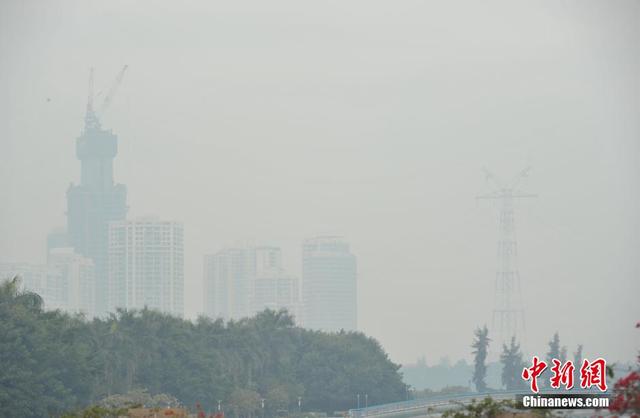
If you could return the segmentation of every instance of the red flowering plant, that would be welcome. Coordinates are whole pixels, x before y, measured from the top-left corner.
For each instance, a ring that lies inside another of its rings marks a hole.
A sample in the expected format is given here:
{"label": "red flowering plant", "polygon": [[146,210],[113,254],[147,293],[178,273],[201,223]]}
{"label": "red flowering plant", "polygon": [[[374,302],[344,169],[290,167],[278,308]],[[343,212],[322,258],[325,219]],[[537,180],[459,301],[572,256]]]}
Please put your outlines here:
{"label": "red flowering plant", "polygon": [[[640,354],[638,357],[638,368],[627,375],[621,378],[615,383],[612,398],[609,409],[612,413],[623,415],[640,416]],[[638,322],[635,327],[640,329],[640,322]]]}
{"label": "red flowering plant", "polygon": [[196,404],[197,418],[206,418],[206,414],[202,408],[201,404],[198,401]]}

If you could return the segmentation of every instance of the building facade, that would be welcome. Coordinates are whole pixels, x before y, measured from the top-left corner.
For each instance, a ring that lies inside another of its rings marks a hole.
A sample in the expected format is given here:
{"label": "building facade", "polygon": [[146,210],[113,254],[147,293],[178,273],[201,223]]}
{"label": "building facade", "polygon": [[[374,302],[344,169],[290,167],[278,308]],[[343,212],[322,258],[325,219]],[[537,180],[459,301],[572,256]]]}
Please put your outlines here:
{"label": "building facade", "polygon": [[47,306],[53,309],[60,309],[72,313],[80,313],[89,318],[93,317],[95,313],[95,266],[93,260],[76,253],[73,248],[54,248],[49,252],[48,261],[48,267],[54,273],[49,276],[47,285],[46,298],[49,302]]}
{"label": "building facade", "polygon": [[92,318],[94,314],[95,276],[94,264],[92,260],[75,253],[72,248],[55,248],[49,253],[48,264],[12,263],[0,264],[0,278],[4,279],[18,276],[20,280],[20,286],[21,290],[31,291],[41,296],[46,310],[54,310],[58,309],[75,314],[79,313],[84,315],[88,318]]}
{"label": "building facade", "polygon": [[203,302],[204,314],[212,318],[221,318],[227,320],[247,317],[267,308],[276,310],[285,308],[295,315],[299,312],[299,289],[298,280],[285,272],[282,267],[282,254],[280,248],[269,246],[228,248],[204,257],[203,286]]}
{"label": "building facade", "polygon": [[213,318],[221,318],[226,320],[243,318],[249,316],[249,297],[251,286],[252,267],[251,263],[250,248],[226,248],[214,254],[204,256],[203,289],[203,309],[206,316]]}
{"label": "building facade", "polygon": [[112,222],[109,226],[108,269],[108,311],[114,311],[118,308],[131,309],[140,309],[147,308],[157,310],[181,317],[184,313],[184,247],[183,224],[173,221],[163,221],[151,218]]}
{"label": "building facade", "polygon": [[302,248],[303,282],[303,322],[305,327],[318,330],[329,331],[338,331],[343,329],[347,331],[357,330],[357,267],[356,258],[350,251],[349,244],[339,237],[316,237],[304,241]]}
{"label": "building facade", "polygon": [[266,271],[261,274],[256,276],[253,282],[251,298],[251,311],[253,315],[266,309],[276,310],[286,309],[296,320],[299,324],[300,312],[300,300],[299,279],[288,274],[282,269],[277,270]]}
{"label": "building facade", "polygon": [[54,279],[53,275],[58,274],[57,272],[49,268],[46,264],[24,263],[0,263],[0,280],[12,279],[17,276],[20,278],[20,290],[34,292],[41,296],[45,302],[45,307],[47,307],[48,296],[47,291],[48,286],[47,283]]}
{"label": "building facade", "polygon": [[108,234],[110,221],[125,220],[127,210],[126,199],[126,187],[121,184],[115,184],[113,176],[113,161],[117,153],[117,136],[110,131],[102,129],[98,120],[91,107],[88,107],[85,119],[85,128],[76,142],[76,154],[81,163],[81,177],[79,185],[71,185],[67,192],[67,225],[68,241],[78,254],[93,259],[95,266],[96,291],[95,296],[95,313],[102,316],[107,311],[108,279]]}

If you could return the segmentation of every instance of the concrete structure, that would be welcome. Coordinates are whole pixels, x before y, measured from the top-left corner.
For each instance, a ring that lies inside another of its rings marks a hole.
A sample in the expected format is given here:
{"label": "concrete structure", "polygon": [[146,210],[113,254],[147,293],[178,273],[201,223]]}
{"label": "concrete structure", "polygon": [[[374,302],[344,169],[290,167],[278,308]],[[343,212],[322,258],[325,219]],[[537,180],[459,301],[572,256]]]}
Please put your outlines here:
{"label": "concrete structure", "polygon": [[117,153],[117,137],[110,131],[102,129],[90,102],[87,108],[84,130],[76,142],[76,154],[81,163],[81,179],[79,185],[71,185],[67,192],[68,207],[67,214],[67,223],[68,241],[78,254],[91,258],[94,262],[96,279],[95,311],[98,316],[106,313],[107,301],[107,271],[108,231],[110,222],[125,219],[127,210],[126,199],[126,189],[124,185],[114,183],[113,172],[113,161]]}
{"label": "concrete structure", "polygon": [[228,248],[211,255],[205,255],[204,260],[203,289],[204,289],[203,300],[204,314],[212,318],[238,319],[252,315],[266,308],[277,309],[284,308],[290,310],[292,314],[298,313],[299,298],[298,281],[284,272],[282,265],[282,256],[280,248],[268,246],[258,247]]}
{"label": "concrete structure", "polygon": [[357,330],[357,287],[356,278],[357,274],[356,257],[350,252],[349,245],[339,237],[318,237],[305,240],[302,247],[303,267],[303,322],[305,327],[324,331]]}
{"label": "concrete structure", "polygon": [[146,307],[179,316],[184,314],[184,241],[182,224],[174,221],[163,221],[152,218],[142,218],[136,220],[112,222],[109,227],[108,300],[109,311],[113,311],[117,308],[134,309],[142,309]]}
{"label": "concrete structure", "polygon": [[49,277],[58,273],[53,271],[45,264],[23,263],[0,263],[0,280],[12,279],[15,275],[20,277],[20,289],[30,291],[36,293],[42,297],[46,304],[48,299],[47,290],[47,282],[53,278]]}
{"label": "concrete structure", "polygon": [[226,248],[215,254],[204,256],[203,293],[203,302],[204,314],[212,318],[221,318],[225,320],[242,318],[248,316],[250,312],[249,303],[252,271],[250,249],[244,248]]}
{"label": "concrete structure", "polygon": [[285,309],[296,318],[296,322],[300,322],[301,310],[299,284],[299,279],[288,274],[283,269],[275,269],[271,271],[265,271],[255,277],[253,281],[251,300],[251,310],[253,315],[266,309],[276,310]]}
{"label": "concrete structure", "polygon": [[0,264],[0,279],[6,279],[20,276],[21,290],[31,291],[40,295],[44,302],[44,308],[48,310],[60,309],[72,313],[82,313],[90,319],[93,315],[95,286],[94,265],[92,260],[76,254],[72,248],[57,248],[50,253],[48,264],[14,263],[6,263]]}
{"label": "concrete structure", "polygon": [[73,248],[54,248],[49,252],[48,263],[49,269],[54,273],[50,275],[47,284],[46,296],[48,300],[48,308],[64,310],[71,313],[81,313],[90,318],[94,316],[95,300],[95,266],[92,260],[75,253]]}
{"label": "concrete structure", "polygon": [[47,235],[46,244],[47,255],[49,255],[53,249],[62,248],[67,248],[71,247],[68,234],[65,227],[60,227],[54,229]]}

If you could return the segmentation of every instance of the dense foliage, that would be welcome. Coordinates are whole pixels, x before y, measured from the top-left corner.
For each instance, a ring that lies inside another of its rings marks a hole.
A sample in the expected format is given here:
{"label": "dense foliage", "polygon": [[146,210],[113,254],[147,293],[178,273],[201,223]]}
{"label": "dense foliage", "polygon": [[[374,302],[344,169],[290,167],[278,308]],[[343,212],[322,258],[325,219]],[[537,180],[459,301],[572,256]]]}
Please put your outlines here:
{"label": "dense foliage", "polygon": [[90,321],[56,311],[44,311],[41,299],[35,294],[19,291],[17,281],[13,280],[0,284],[0,416],[43,417],[78,408],[115,394],[127,393],[135,389],[147,389],[151,394],[164,393],[174,396],[189,408],[199,402],[207,410],[215,409],[219,399],[224,409],[238,416],[249,416],[262,406],[255,399],[265,399],[265,416],[272,416],[280,409],[297,409],[298,396],[302,398],[303,409],[329,412],[354,408],[356,393],[367,393],[370,404],[390,402],[405,399],[406,389],[398,369],[375,340],[360,333],[323,333],[297,328],[286,312],[264,311],[255,317],[227,323],[202,318],[192,322],[153,311],[120,311],[106,318]]}
{"label": "dense foliage", "polygon": [[525,365],[522,354],[520,350],[520,345],[516,342],[515,335],[511,340],[509,345],[503,343],[503,349],[500,358],[503,367],[502,370],[502,384],[506,390],[518,390],[526,387],[525,382],[520,376]]}
{"label": "dense foliage", "polygon": [[[640,353],[637,358],[637,363],[633,369],[625,376],[619,379],[615,384],[611,403],[609,409],[613,414],[622,416],[627,415],[634,417],[640,416]],[[640,322],[636,322],[636,328],[640,328]],[[609,372],[613,375],[612,371]]]}

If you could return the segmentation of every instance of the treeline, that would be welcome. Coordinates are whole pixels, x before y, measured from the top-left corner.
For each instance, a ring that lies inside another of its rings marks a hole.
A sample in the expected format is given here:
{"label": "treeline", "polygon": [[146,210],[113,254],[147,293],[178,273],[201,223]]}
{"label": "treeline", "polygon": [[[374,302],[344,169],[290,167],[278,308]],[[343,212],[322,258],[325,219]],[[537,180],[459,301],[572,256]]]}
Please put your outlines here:
{"label": "treeline", "polygon": [[120,311],[106,318],[89,321],[57,311],[45,311],[39,295],[20,291],[16,279],[0,283],[0,416],[42,417],[53,416],[94,403],[106,397],[138,389],[175,396],[184,405],[191,408],[198,403],[206,410],[216,410],[219,400],[223,410],[240,417],[250,416],[261,410],[263,398],[265,416],[274,416],[279,410],[298,409],[299,400],[303,410],[331,412],[355,407],[356,394],[367,394],[369,404],[390,402],[404,399],[407,390],[397,365],[392,362],[377,341],[360,333],[323,333],[298,328],[286,312],[265,311],[252,318],[227,323],[201,318],[194,322],[147,310],[132,312]]}
{"label": "treeline", "polygon": [[[427,360],[423,358],[418,360],[415,364],[404,365],[401,369],[405,383],[406,383],[416,390],[415,396],[417,397],[449,393],[454,389],[458,393],[468,393],[472,391],[472,387],[471,376],[473,375],[474,365],[469,363],[463,359],[459,360],[454,363],[445,358],[434,364],[427,364]],[[487,371],[485,380],[488,386],[492,388],[498,388],[502,387],[501,379],[502,365],[500,362],[487,362]],[[408,395],[413,396],[411,392]]]}
{"label": "treeline", "polygon": [[[500,361],[502,368],[501,376],[502,388],[508,390],[519,390],[527,387],[527,383],[521,377],[523,369],[530,366],[529,361],[525,360],[519,344],[513,336],[508,344],[503,344],[500,356]],[[474,339],[472,344],[474,359],[474,369],[472,377],[472,381],[478,393],[497,390],[488,386],[486,382],[487,372],[486,362],[490,340],[486,325],[483,328],[477,328],[474,332]],[[556,332],[548,344],[548,350],[546,354],[546,364],[552,364],[552,359],[558,359],[563,363],[568,359],[567,346],[561,346],[558,332]],[[583,346],[578,345],[572,359],[574,364],[578,365],[582,362]],[[548,387],[548,379],[551,370],[547,369],[541,376],[541,386]]]}

